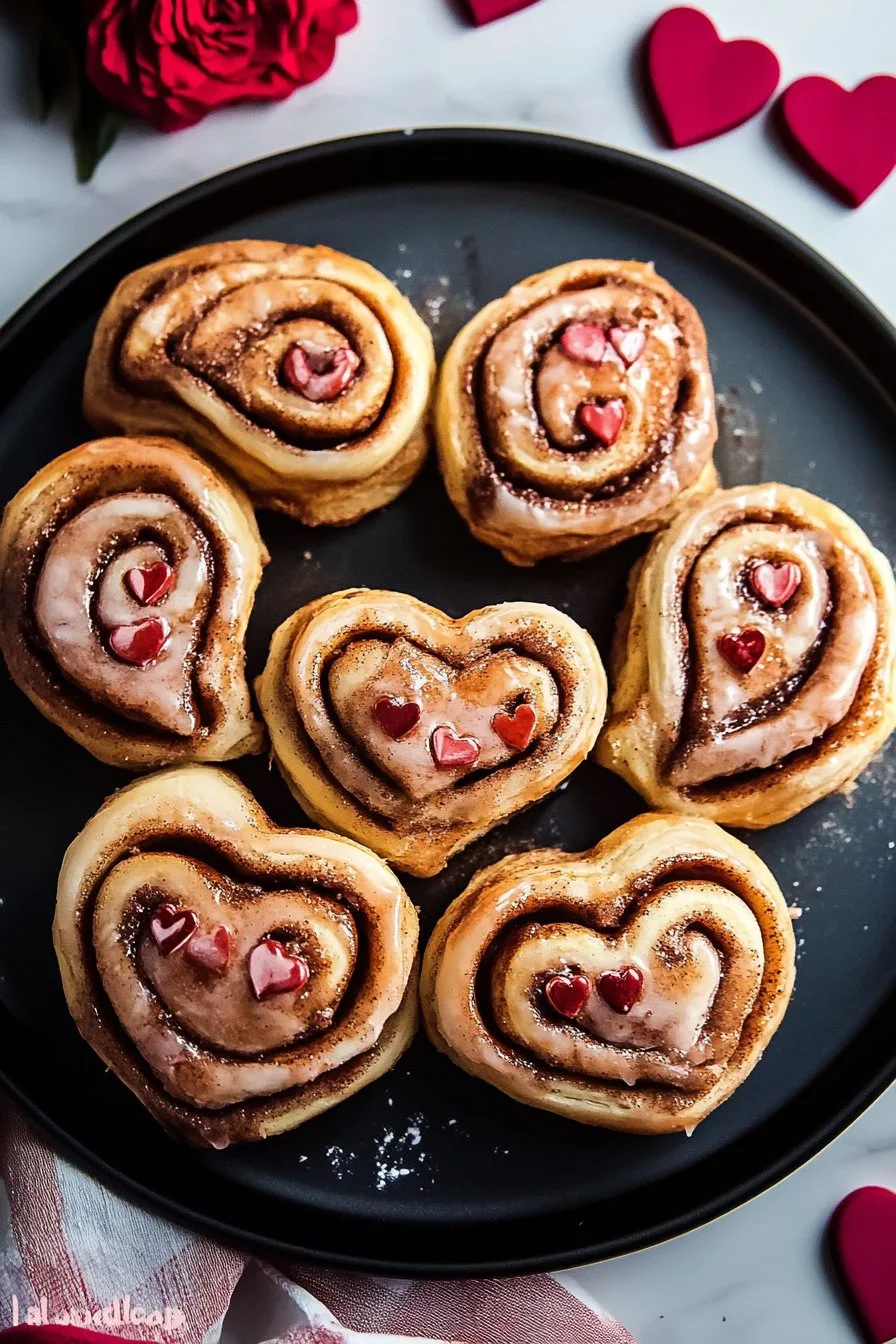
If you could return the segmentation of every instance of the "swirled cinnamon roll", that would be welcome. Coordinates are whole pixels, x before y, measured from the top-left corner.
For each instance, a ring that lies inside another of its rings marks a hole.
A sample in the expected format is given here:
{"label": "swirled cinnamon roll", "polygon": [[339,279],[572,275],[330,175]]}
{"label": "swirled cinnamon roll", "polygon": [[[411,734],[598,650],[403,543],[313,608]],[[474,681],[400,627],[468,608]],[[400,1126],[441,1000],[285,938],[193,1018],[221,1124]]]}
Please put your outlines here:
{"label": "swirled cinnamon roll", "polygon": [[195,1145],[221,1148],[240,1140],[263,1138],[294,1127],[349,1096],[390,1068],[411,1041],[416,1021],[417,916],[401,885],[384,863],[362,847],[327,833],[276,828],[237,779],[209,766],[165,770],[114,793],[67,850],[59,881],[54,940],[69,1009],[84,1039],[168,1130]]}
{"label": "swirled cinnamon roll", "polygon": [[49,463],[7,505],[0,528],[0,646],[11,677],[43,714],[101,760],[133,771],[189,760],[224,760],[262,749],[263,729],[254,716],[245,675],[244,634],[267,554],[246,495],[190,450],[171,439],[108,438],[84,444]]}
{"label": "swirled cinnamon roll", "polygon": [[588,754],[603,720],[607,681],[591,637],[570,618],[547,606],[528,603],[500,603],[455,620],[410,596],[359,588],[325,597],[299,610],[275,631],[266,668],[255,685],[277,764],[301,806],[312,818],[362,841],[404,871],[424,877],[437,873],[452,854],[559,785]]}
{"label": "swirled cinnamon roll", "polygon": [[686,502],[712,491],[717,480],[711,457],[717,430],[704,330],[694,307],[646,264],[587,259],[559,266],[523,281],[479,312],[458,335],[443,364],[436,401],[436,427],[441,469],[452,501],[478,539],[500,550],[507,560],[523,566],[550,556],[577,559],[666,524]]}
{"label": "swirled cinnamon roll", "polygon": [[440,919],[425,952],[421,982],[423,1015],[430,1039],[459,1066],[523,1102],[583,1123],[648,1134],[692,1129],[733,1092],[753,1069],[780,1023],[793,990],[795,954],[791,917],[773,875],[750,849],[705,819],[656,814],[636,817],[584,855],[543,850],[512,856],[480,872]]}
{"label": "swirled cinnamon roll", "polygon": [[83,407],[89,420],[100,430],[173,432],[223,460],[242,481],[258,505],[290,513],[309,525],[349,523],[395,498],[417,474],[428,448],[425,421],[434,375],[434,352],[429,330],[393,284],[368,264],[328,248],[249,240],[211,244],[190,249],[138,270],[120,283],[99,320],[86,372]]}
{"label": "swirled cinnamon roll", "polygon": [[627,605],[618,627],[614,654],[615,684],[611,713],[597,751],[599,761],[623,777],[654,806],[703,815],[732,826],[762,827],[782,821],[856,778],[896,726],[896,588],[890,564],[842,511],[806,492],[779,483],[727,490],[691,507],[655,540],[632,577]]}

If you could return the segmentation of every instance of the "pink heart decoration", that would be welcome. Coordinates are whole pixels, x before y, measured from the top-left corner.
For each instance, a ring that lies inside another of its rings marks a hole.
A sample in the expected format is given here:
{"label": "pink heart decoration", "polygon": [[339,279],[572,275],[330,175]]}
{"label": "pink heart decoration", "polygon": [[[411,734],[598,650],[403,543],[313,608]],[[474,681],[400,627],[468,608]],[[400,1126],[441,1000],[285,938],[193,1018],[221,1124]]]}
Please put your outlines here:
{"label": "pink heart decoration", "polygon": [[168,902],[157,906],[150,922],[150,933],[162,956],[168,956],[190,940],[198,927],[198,918],[194,912],[187,910],[179,910]]}
{"label": "pink heart decoration", "polygon": [[353,379],[360,364],[359,356],[349,347],[321,348],[296,344],[287,351],[282,364],[283,375],[288,384],[307,399],[315,403],[331,401],[340,395]]}
{"label": "pink heart decoration", "polygon": [[195,934],[190,940],[186,948],[185,955],[189,960],[203,968],[222,975],[229,964],[231,949],[230,935],[226,927],[221,925],[209,933]]}
{"label": "pink heart decoration", "polygon": [[581,1011],[591,994],[591,983],[588,977],[582,974],[565,974],[552,976],[545,985],[545,996],[552,1007],[563,1017],[574,1019]]}
{"label": "pink heart decoration", "polygon": [[299,990],[304,987],[310,976],[310,968],[304,959],[290,955],[276,939],[265,939],[253,948],[248,959],[249,975],[256,998],[262,1000],[276,994]]}
{"label": "pink heart decoration", "polygon": [[767,605],[773,608],[781,608],[794,594],[800,585],[803,573],[795,562],[786,562],[763,562],[755,565],[749,570],[748,581],[750,587],[757,597]]}
{"label": "pink heart decoration", "polygon": [[876,1344],[886,1344],[896,1337],[896,1193],[883,1187],[867,1186],[854,1191],[843,1200],[834,1213],[831,1226],[833,1249],[848,1290],[869,1338]]}
{"label": "pink heart decoration", "polygon": [[505,17],[529,7],[538,0],[466,0],[466,7],[472,23],[477,27]]}
{"label": "pink heart decoration", "polygon": [[566,354],[578,361],[598,366],[603,359],[606,343],[606,335],[602,327],[594,323],[582,322],[573,322],[565,329],[561,338],[561,345]]}
{"label": "pink heart decoration", "polygon": [[690,145],[718,136],[748,120],[768,102],[777,87],[780,74],[779,60],[767,46],[755,40],[722,41],[712,22],[702,11],[688,7],[677,7],[666,11],[657,19],[648,36],[646,50],[647,75],[659,109],[669,143],[675,148]]}
{"label": "pink heart decoration", "polygon": [[152,605],[160,600],[171,588],[175,574],[174,568],[163,560],[145,567],[136,567],[127,571],[125,578],[128,587],[137,601],[143,605]]}
{"label": "pink heart decoration", "polygon": [[431,753],[438,768],[449,769],[463,768],[473,765],[480,755],[480,745],[474,738],[457,735],[451,727],[440,726],[433,731],[430,743]]}
{"label": "pink heart decoration", "polygon": [[646,344],[646,333],[638,328],[632,328],[612,327],[608,333],[608,337],[612,347],[627,368],[635,363],[642,353]]}
{"label": "pink heart decoration", "polygon": [[882,184],[896,166],[896,77],[884,74],[868,78],[850,92],[828,77],[814,75],[798,79],[784,91],[778,105],[780,115],[792,146],[810,170],[832,193],[852,207],[858,207]]}

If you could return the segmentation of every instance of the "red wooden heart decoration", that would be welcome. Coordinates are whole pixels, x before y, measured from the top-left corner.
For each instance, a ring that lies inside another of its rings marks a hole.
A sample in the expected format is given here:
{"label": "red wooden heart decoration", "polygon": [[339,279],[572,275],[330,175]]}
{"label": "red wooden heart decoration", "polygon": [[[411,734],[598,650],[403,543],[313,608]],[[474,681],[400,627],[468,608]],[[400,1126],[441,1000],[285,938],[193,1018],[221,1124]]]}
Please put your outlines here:
{"label": "red wooden heart decoration", "polygon": [[538,0],[466,0],[466,8],[473,24],[480,26],[507,16],[529,7]]}
{"label": "red wooden heart decoration", "polygon": [[857,1312],[871,1340],[878,1344],[886,1344],[896,1338],[896,1194],[882,1187],[868,1186],[853,1191],[835,1210],[831,1224],[831,1237],[835,1256]]}
{"label": "red wooden heart decoration", "polygon": [[722,41],[708,16],[691,7],[676,7],[661,14],[648,35],[646,51],[647,75],[659,108],[669,144],[678,148],[715,137],[747,121],[765,105],[776,89],[780,73],[778,58],[766,45],[754,40]]}
{"label": "red wooden heart decoration", "polygon": [[784,91],[779,102],[780,115],[792,146],[816,177],[837,196],[852,207],[858,207],[883,183],[896,165],[896,78],[886,74],[870,77],[850,91],[824,76],[808,76],[797,80]]}

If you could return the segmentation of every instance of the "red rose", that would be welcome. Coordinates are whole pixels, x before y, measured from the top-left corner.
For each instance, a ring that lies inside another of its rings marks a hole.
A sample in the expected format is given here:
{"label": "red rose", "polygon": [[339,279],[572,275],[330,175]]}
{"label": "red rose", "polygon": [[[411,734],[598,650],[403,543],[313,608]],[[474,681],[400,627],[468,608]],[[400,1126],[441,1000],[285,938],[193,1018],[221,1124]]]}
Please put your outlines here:
{"label": "red rose", "polygon": [[213,109],[238,102],[281,99],[325,73],[333,61],[337,39],[357,23],[356,0],[87,0],[88,20],[86,66],[88,78],[108,101],[151,121],[161,131],[173,131],[195,124]]}

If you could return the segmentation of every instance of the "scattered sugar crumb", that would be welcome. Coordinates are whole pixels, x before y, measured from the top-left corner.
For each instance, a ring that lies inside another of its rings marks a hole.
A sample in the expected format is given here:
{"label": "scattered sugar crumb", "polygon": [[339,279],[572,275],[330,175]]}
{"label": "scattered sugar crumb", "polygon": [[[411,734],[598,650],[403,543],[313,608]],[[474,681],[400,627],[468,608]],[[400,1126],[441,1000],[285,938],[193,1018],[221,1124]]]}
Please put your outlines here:
{"label": "scattered sugar crumb", "polygon": [[305,550],[303,553],[303,560],[309,561],[313,558],[311,550]]}
{"label": "scattered sugar crumb", "polygon": [[[378,1190],[384,1190],[391,1184],[412,1174],[413,1169],[408,1163],[415,1158],[418,1163],[426,1162],[426,1153],[422,1146],[424,1118],[423,1113],[410,1116],[406,1129],[400,1135],[390,1128],[386,1130],[375,1146],[375,1185]],[[418,1153],[412,1153],[412,1149],[420,1149]]]}
{"label": "scattered sugar crumb", "polygon": [[332,1145],[326,1149],[326,1155],[330,1162],[333,1172],[340,1180],[345,1176],[351,1174],[352,1168],[356,1155],[352,1152],[348,1152],[338,1145]]}
{"label": "scattered sugar crumb", "polygon": [[748,381],[751,389],[755,395],[759,395],[763,393],[763,386],[759,380],[754,377],[749,377]]}
{"label": "scattered sugar crumb", "polygon": [[795,921],[801,918],[804,912],[802,907],[795,905],[789,906],[789,912],[792,920]]}

